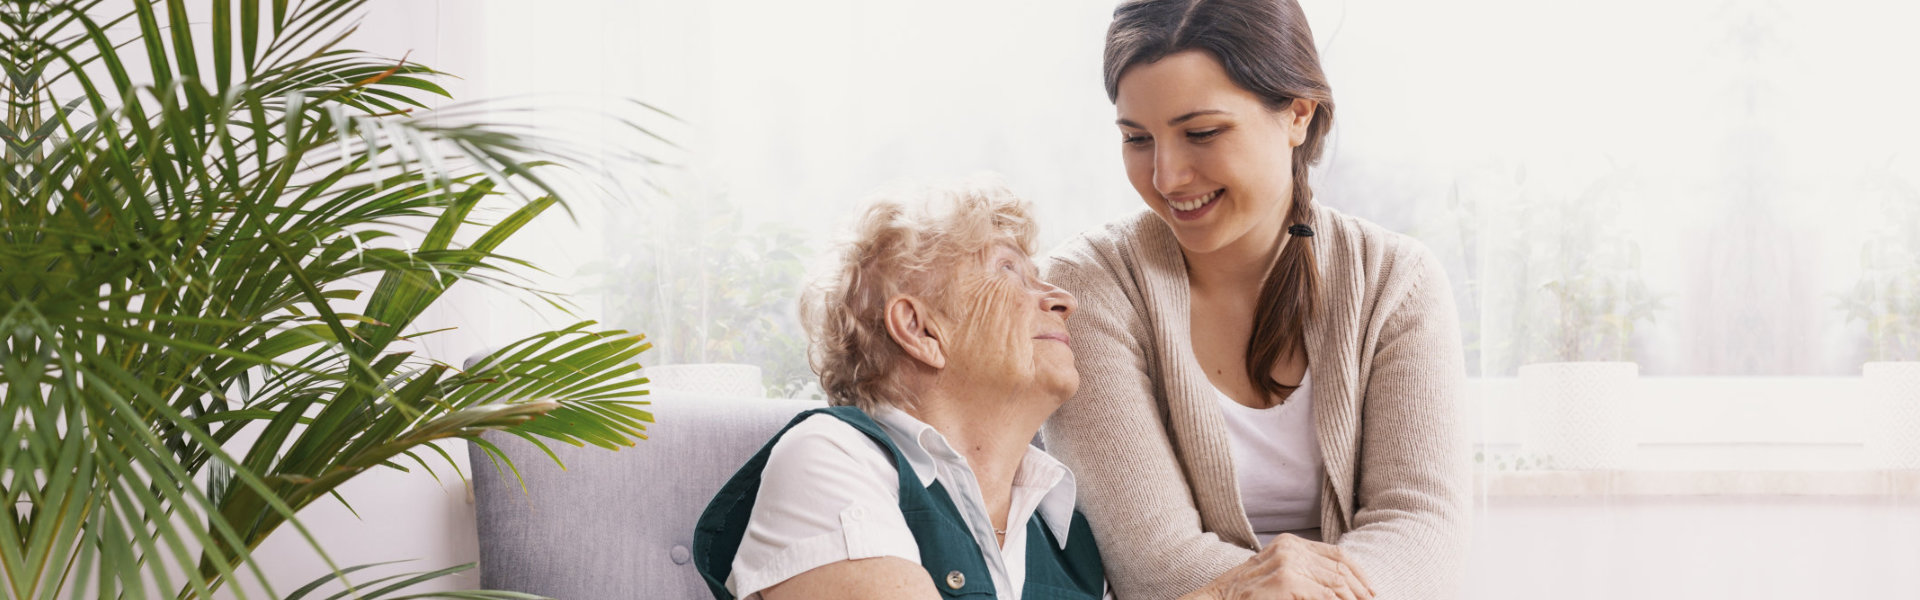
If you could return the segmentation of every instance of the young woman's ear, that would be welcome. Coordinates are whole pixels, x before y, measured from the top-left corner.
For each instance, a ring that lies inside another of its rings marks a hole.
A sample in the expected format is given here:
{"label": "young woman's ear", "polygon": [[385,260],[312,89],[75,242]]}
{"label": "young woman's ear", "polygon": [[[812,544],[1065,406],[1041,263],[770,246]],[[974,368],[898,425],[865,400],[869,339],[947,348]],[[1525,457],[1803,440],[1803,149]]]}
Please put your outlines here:
{"label": "young woman's ear", "polygon": [[1277,117],[1283,120],[1288,129],[1290,146],[1297,147],[1305,143],[1311,122],[1317,109],[1317,101],[1301,98],[1295,98],[1290,100],[1289,104],[1280,111]]}
{"label": "young woman's ear", "polygon": [[946,360],[938,331],[931,319],[931,307],[921,300],[912,296],[900,295],[892,298],[887,302],[884,315],[888,334],[910,358],[935,369],[944,368]]}

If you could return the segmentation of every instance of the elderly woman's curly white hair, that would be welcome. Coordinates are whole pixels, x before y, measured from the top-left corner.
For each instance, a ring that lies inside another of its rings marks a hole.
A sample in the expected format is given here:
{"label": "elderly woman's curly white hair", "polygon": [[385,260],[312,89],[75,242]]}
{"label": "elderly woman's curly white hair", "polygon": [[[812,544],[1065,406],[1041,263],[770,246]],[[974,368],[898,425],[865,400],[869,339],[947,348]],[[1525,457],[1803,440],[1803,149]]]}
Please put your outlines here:
{"label": "elderly woman's curly white hair", "polygon": [[809,360],[831,405],[854,405],[869,412],[885,404],[912,402],[911,392],[897,376],[896,368],[907,356],[887,332],[884,313],[888,300],[901,294],[919,297],[940,307],[942,283],[953,275],[944,269],[970,261],[998,243],[1009,243],[1031,256],[1036,231],[1023,202],[1001,184],[985,180],[974,180],[873,201],[855,224],[851,239],[842,244],[830,271],[813,281],[801,299],[801,316],[810,340]]}

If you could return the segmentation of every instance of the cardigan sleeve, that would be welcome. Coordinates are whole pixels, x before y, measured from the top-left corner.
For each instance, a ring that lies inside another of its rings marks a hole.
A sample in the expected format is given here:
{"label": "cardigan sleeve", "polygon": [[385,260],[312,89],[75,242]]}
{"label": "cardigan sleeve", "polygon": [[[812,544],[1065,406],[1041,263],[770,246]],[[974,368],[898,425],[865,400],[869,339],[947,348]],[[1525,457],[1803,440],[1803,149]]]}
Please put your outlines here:
{"label": "cardigan sleeve", "polygon": [[1443,268],[1417,243],[1411,257],[1410,286],[1398,286],[1406,292],[1383,294],[1400,300],[1379,307],[1381,316],[1362,408],[1360,453],[1353,528],[1338,539],[1338,545],[1361,566],[1381,599],[1456,597],[1470,536],[1469,453],[1460,406],[1465,373],[1455,302]]}
{"label": "cardigan sleeve", "polygon": [[1128,600],[1172,599],[1196,589],[1253,556],[1253,552],[1206,532],[1162,416],[1164,409],[1149,371],[1150,343],[1141,310],[1129,298],[1122,281],[1130,282],[1117,258],[1101,255],[1080,239],[1049,259],[1046,278],[1075,295],[1080,307],[1067,321],[1081,383],[1076,394],[1053,415],[1045,429],[1047,450],[1074,471],[1079,484],[1079,503],[1095,533],[1114,596]]}

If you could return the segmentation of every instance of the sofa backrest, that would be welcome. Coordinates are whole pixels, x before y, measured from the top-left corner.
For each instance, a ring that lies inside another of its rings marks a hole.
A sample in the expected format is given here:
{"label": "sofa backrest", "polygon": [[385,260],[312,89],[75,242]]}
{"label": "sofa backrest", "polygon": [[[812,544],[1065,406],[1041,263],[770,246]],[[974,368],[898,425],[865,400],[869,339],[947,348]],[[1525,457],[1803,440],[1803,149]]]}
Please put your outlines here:
{"label": "sofa backrest", "polygon": [[825,405],[817,401],[704,397],[659,393],[648,396],[655,421],[648,429],[649,438],[621,451],[547,443],[567,466],[564,471],[539,449],[516,437],[493,431],[483,436],[511,457],[525,483],[524,492],[512,472],[497,468],[478,445],[469,444],[479,533],[481,580],[485,588],[537,594],[562,600],[699,599],[711,596],[692,564],[690,551],[695,521],[720,486],[796,413]]}

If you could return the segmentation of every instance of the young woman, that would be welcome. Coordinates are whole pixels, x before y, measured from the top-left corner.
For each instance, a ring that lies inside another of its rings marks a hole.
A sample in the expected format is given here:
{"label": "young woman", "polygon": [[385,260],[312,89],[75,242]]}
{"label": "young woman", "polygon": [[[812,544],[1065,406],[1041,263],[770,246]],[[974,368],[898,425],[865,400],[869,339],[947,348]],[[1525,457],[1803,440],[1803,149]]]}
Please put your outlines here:
{"label": "young woman", "polygon": [[1333,103],[1305,18],[1293,0],[1135,0],[1120,5],[1108,34],[1105,59],[1106,89],[1115,104],[1122,162],[1147,211],[1072,239],[1045,262],[1046,277],[1077,296],[1082,305],[1070,325],[1082,386],[1046,427],[1047,448],[1080,476],[1081,505],[1099,539],[1115,596],[1131,600],[1169,598],[1439,598],[1453,595],[1467,541],[1469,471],[1457,404],[1465,373],[1452,294],[1442,266],[1416,241],[1316,203],[1307,179],[1332,123]]}

